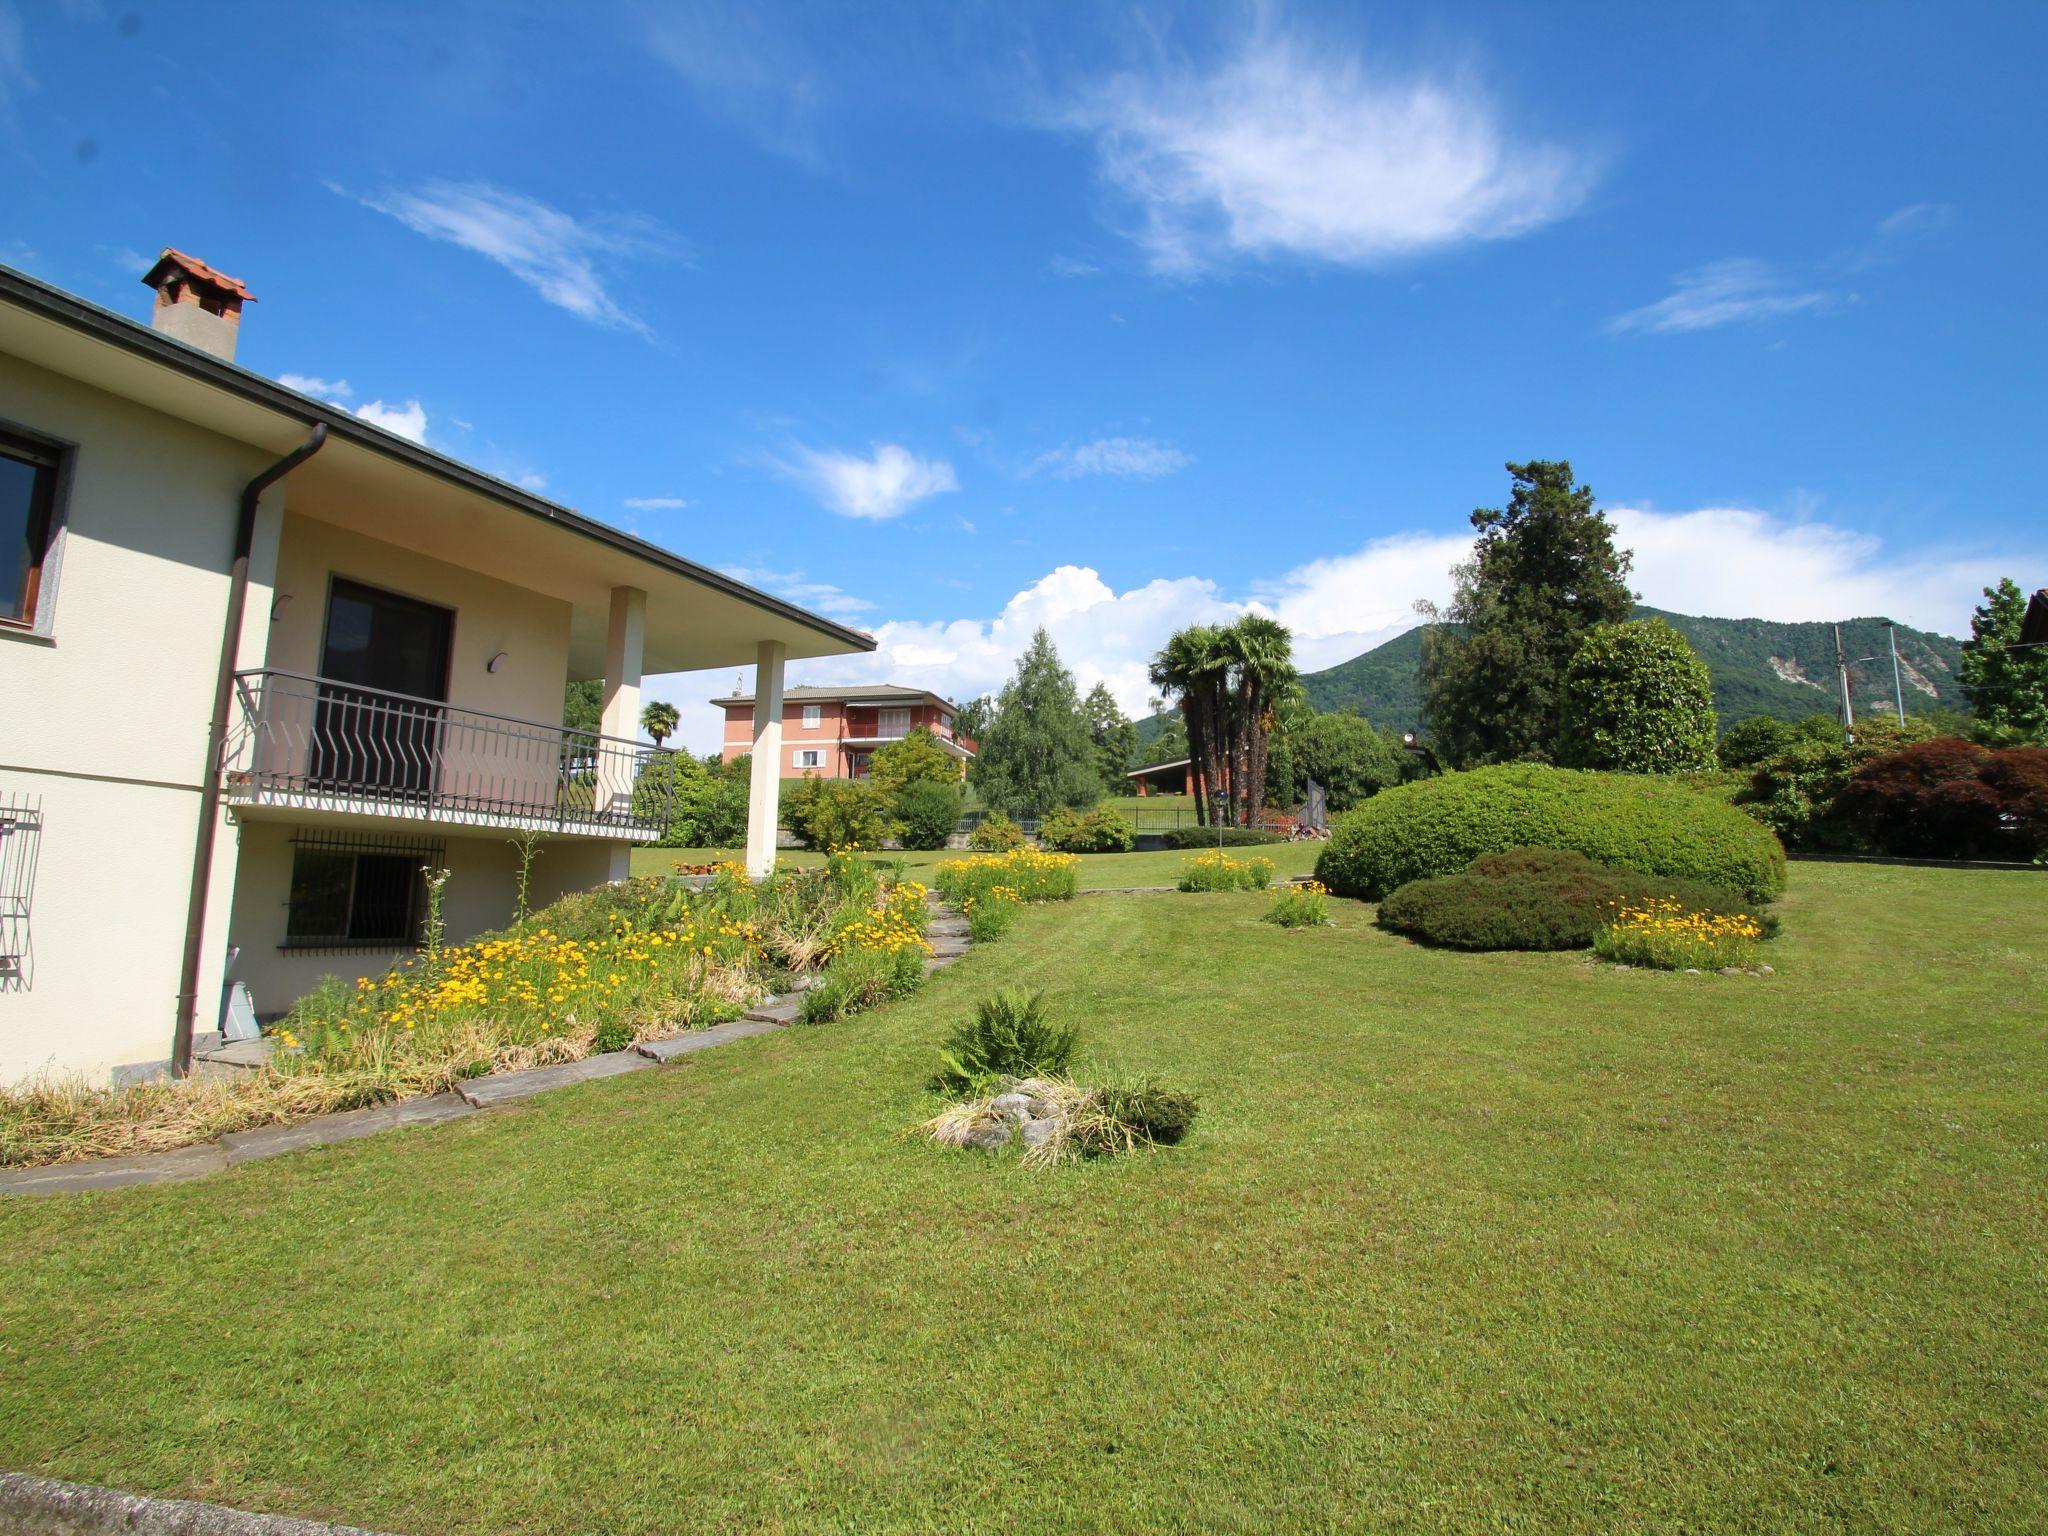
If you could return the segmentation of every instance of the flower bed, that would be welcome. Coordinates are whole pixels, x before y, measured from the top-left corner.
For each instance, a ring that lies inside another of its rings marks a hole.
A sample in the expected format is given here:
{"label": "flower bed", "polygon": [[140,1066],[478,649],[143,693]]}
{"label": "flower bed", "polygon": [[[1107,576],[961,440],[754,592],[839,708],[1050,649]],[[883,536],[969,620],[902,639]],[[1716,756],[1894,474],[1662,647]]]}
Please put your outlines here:
{"label": "flower bed", "polygon": [[1764,931],[1756,919],[1745,914],[1722,914],[1692,910],[1674,900],[1655,900],[1619,907],[1612,922],[1595,935],[1594,948],[1599,956],[1619,963],[1669,969],[1747,969],[1756,964]]}
{"label": "flower bed", "polygon": [[1184,862],[1177,889],[1184,892],[1210,892],[1266,889],[1272,882],[1274,866],[1271,860],[1262,856],[1238,859],[1220,851],[1209,851]]}
{"label": "flower bed", "polygon": [[0,1167],[171,1149],[251,1127],[448,1090],[462,1079],[579,1059],[736,1017],[780,980],[843,972],[840,993],[873,999],[873,981],[856,986],[857,974],[884,973],[882,996],[923,979],[925,888],[911,882],[887,884],[870,864],[846,853],[815,869],[782,869],[757,886],[737,863],[716,865],[702,891],[660,878],[635,879],[571,895],[505,931],[452,947],[437,943],[442,876],[430,871],[428,941],[422,951],[379,977],[348,984],[332,977],[297,1002],[275,1031],[271,1062],[225,1082],[158,1082],[111,1090],[59,1082],[0,1092]]}
{"label": "flower bed", "polygon": [[984,899],[997,887],[1008,890],[1016,901],[1031,902],[1071,899],[1078,891],[1079,860],[1076,855],[1046,851],[1026,846],[1001,854],[982,854],[940,862],[934,869],[935,886],[946,901],[962,907],[969,898]]}
{"label": "flower bed", "polygon": [[1271,904],[1262,919],[1288,929],[1330,924],[1327,888],[1314,879],[1297,884],[1292,883],[1274,889]]}

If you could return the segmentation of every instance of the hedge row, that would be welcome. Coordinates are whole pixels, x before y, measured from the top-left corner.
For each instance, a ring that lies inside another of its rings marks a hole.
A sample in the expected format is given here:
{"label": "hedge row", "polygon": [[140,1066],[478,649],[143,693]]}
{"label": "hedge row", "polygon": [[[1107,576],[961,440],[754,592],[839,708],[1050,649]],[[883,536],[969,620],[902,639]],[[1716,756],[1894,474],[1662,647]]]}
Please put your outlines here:
{"label": "hedge row", "polygon": [[1412,880],[1461,872],[1481,856],[1530,846],[1578,852],[1601,864],[1645,874],[1702,881],[1753,901],[1769,900],[1783,891],[1786,868],[1784,851],[1774,834],[1739,810],[1700,793],[1678,779],[1578,771],[1519,764],[1476,769],[1389,789],[1337,819],[1316,866],[1316,877],[1338,894],[1376,900]]}

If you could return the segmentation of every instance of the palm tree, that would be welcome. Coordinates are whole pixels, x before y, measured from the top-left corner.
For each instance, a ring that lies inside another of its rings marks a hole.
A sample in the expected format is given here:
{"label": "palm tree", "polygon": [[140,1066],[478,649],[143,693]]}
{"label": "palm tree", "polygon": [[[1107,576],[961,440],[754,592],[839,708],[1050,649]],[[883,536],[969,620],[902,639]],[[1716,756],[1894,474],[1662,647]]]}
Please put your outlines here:
{"label": "palm tree", "polygon": [[1222,649],[1223,632],[1212,626],[1198,625],[1175,633],[1153,660],[1148,674],[1152,683],[1166,697],[1178,701],[1186,725],[1190,757],[1195,769],[1198,823],[1207,823],[1209,793],[1229,793],[1228,722],[1227,698],[1228,660]]}
{"label": "palm tree", "polygon": [[1220,649],[1228,659],[1232,682],[1228,700],[1231,716],[1232,783],[1237,820],[1243,825],[1251,825],[1264,808],[1264,785],[1276,708],[1298,676],[1292,656],[1290,631],[1276,620],[1252,612],[1220,634]]}
{"label": "palm tree", "polygon": [[641,728],[650,736],[657,747],[661,747],[667,738],[675,732],[679,725],[679,712],[673,704],[655,699],[643,708],[640,719]]}

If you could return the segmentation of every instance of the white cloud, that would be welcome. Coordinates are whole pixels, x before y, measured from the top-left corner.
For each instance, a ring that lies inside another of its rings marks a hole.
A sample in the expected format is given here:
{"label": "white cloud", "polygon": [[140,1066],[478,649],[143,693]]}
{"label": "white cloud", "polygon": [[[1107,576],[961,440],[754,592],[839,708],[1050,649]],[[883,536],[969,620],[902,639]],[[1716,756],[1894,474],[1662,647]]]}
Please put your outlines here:
{"label": "white cloud", "polygon": [[347,400],[353,392],[347,380],[328,380],[317,377],[290,373],[278,375],[278,381],[287,388],[336,403]]}
{"label": "white cloud", "polygon": [[922,459],[896,444],[874,444],[868,457],[835,450],[815,450],[798,445],[792,458],[772,461],[780,472],[807,487],[829,509],[845,516],[877,521],[897,517],[921,500],[960,488],[950,463],[943,459]]}
{"label": "white cloud", "polygon": [[1257,591],[1257,605],[1294,630],[1298,664],[1305,670],[1320,670],[1366,651],[1417,624],[1417,602],[1443,603],[1451,595],[1451,568],[1471,555],[1470,534],[1439,535],[1417,531],[1379,538],[1352,553],[1316,559],[1289,571]]}
{"label": "white cloud", "polygon": [[1048,472],[1061,479],[1101,476],[1124,478],[1155,478],[1173,473],[1193,463],[1191,457],[1170,444],[1142,438],[1112,437],[1077,445],[1069,445],[1043,453],[1031,464],[1029,473]]}
{"label": "white cloud", "polygon": [[1094,275],[1098,270],[1096,265],[1083,259],[1064,255],[1056,255],[1049,261],[1049,269],[1054,275],[1071,278],[1080,278]]}
{"label": "white cloud", "polygon": [[648,334],[646,326],[612,297],[607,269],[618,259],[673,254],[673,243],[652,220],[633,214],[579,220],[542,202],[487,183],[435,181],[413,190],[360,198],[365,205],[392,216],[420,234],[470,250],[502,266],[548,302],[592,323]]}
{"label": "white cloud", "polygon": [[402,405],[387,405],[381,399],[371,401],[355,409],[357,416],[373,425],[417,443],[425,444],[428,416],[419,400],[408,400]]}
{"label": "white cloud", "polygon": [[690,506],[691,502],[684,498],[671,496],[625,497],[622,503],[625,507],[636,511],[681,510]]}
{"label": "white cloud", "polygon": [[1612,318],[1607,328],[1612,332],[1644,331],[1657,334],[1679,333],[1824,309],[1836,302],[1840,296],[1828,290],[1798,286],[1770,263],[1748,258],[1736,258],[1715,262],[1680,275],[1670,296]]}
{"label": "white cloud", "polygon": [[1065,113],[1066,124],[1094,135],[1102,177],[1138,211],[1134,233],[1156,271],[1189,276],[1238,255],[1266,259],[1289,256],[1348,265],[1368,265],[1478,240],[1515,237],[1573,212],[1594,180],[1594,163],[1584,154],[1512,134],[1486,92],[1465,76],[1402,75],[1368,68],[1358,55],[1262,24],[1218,68],[1205,72],[1185,68],[1119,76],[1081,98]]}
{"label": "white cloud", "polygon": [[855,596],[832,584],[813,581],[802,570],[786,571],[740,566],[722,568],[733,578],[834,618],[848,618],[874,609],[876,605],[869,600]]}
{"label": "white cloud", "polygon": [[727,120],[771,150],[814,167],[822,161],[821,122],[829,93],[827,75],[789,15],[762,8],[704,0],[686,0],[657,8],[647,33],[652,54],[680,77],[700,104]]}

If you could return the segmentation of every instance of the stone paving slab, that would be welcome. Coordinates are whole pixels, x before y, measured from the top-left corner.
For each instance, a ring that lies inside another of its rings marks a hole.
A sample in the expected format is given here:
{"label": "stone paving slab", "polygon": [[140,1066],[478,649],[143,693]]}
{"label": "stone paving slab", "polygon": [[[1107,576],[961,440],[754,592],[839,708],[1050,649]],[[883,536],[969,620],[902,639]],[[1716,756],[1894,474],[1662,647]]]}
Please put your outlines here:
{"label": "stone paving slab", "polygon": [[800,995],[791,995],[773,999],[743,1014],[743,1020],[780,1025],[793,1024],[799,1016],[801,1005]]}
{"label": "stone paving slab", "polygon": [[932,955],[937,958],[956,958],[965,954],[969,946],[969,941],[964,938],[941,937],[931,941]]}
{"label": "stone paving slab", "polygon": [[22,1169],[0,1171],[0,1193],[29,1195],[66,1193],[140,1185],[182,1182],[223,1170],[229,1166],[229,1154],[223,1146],[208,1144],[158,1153]]}
{"label": "stone paving slab", "polygon": [[274,1050],[275,1040],[271,1035],[255,1039],[224,1043],[205,1050],[195,1052],[196,1059],[253,1069],[266,1063]]}
{"label": "stone paving slab", "polygon": [[403,1126],[435,1124],[477,1113],[473,1106],[451,1092],[319,1116],[300,1122],[267,1126],[227,1135],[221,1139],[232,1165],[306,1148],[343,1142]]}
{"label": "stone paving slab", "polygon": [[558,1088],[650,1068],[654,1063],[631,1049],[583,1058],[579,1061],[470,1079],[457,1086],[457,1092],[470,1104],[479,1108],[515,1101]]}
{"label": "stone paving slab", "polygon": [[782,1023],[748,1017],[663,1039],[643,1042],[634,1049],[650,1062],[667,1062],[688,1054],[712,1048],[734,1040],[772,1033],[783,1027]]}
{"label": "stone paving slab", "polygon": [[15,1536],[111,1536],[115,1533],[137,1533],[141,1536],[376,1536],[362,1528],[245,1512],[211,1504],[129,1495],[110,1489],[9,1473],[0,1475],[0,1530]]}

